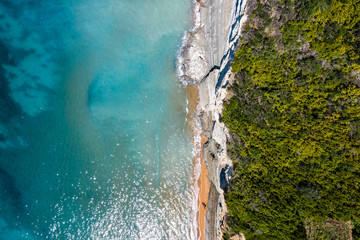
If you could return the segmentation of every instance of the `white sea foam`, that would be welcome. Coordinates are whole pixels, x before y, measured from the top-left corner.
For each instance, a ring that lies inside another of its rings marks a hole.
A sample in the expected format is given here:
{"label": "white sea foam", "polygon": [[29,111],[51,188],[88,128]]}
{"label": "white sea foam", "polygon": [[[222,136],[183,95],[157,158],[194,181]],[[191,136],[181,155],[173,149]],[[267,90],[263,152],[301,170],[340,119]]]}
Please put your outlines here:
{"label": "white sea foam", "polygon": [[[177,74],[180,82],[185,85],[196,85],[200,80],[206,70],[206,62],[203,60],[205,52],[202,48],[201,43],[201,39],[198,38],[198,33],[201,28],[200,4],[195,0],[193,0],[193,27],[185,32],[177,56]],[[190,204],[191,214],[191,224],[190,239],[198,239],[198,216],[199,204],[198,200],[200,191],[198,183],[201,171],[201,139],[202,129],[200,117],[199,117],[201,108],[199,104],[193,117],[193,123],[192,127],[193,133],[193,148],[192,152],[194,160],[193,175],[191,190],[191,200]],[[187,115],[188,113],[188,98],[187,100]]]}
{"label": "white sea foam", "polygon": [[193,128],[193,143],[194,143],[192,152],[194,159],[194,163],[192,191],[191,214],[192,220],[191,218],[192,224],[191,239],[198,239],[198,215],[199,205],[198,201],[200,189],[198,183],[201,171],[201,152],[202,144],[201,146],[202,136],[201,138],[202,132],[202,127],[200,117],[199,118],[200,112],[200,105],[198,105],[196,111],[192,128]]}
{"label": "white sea foam", "polygon": [[[196,34],[201,28],[200,4],[195,0],[193,0],[193,25],[191,29],[185,31],[182,42],[177,54],[177,73],[179,81],[186,86],[187,85],[196,85],[198,81],[199,76],[204,75],[203,71],[206,69],[205,62],[196,64],[198,62],[193,58],[201,59],[204,54],[203,49],[196,47]],[[201,171],[201,138],[202,130],[201,121],[199,116],[200,112],[200,105],[198,105],[195,113],[192,127],[193,133],[193,148],[192,152],[194,160],[193,175],[191,190],[191,200],[190,204],[191,214],[191,220],[190,239],[198,239],[198,215],[199,205],[198,201],[200,189],[198,183]],[[186,110],[188,115],[188,98]]]}

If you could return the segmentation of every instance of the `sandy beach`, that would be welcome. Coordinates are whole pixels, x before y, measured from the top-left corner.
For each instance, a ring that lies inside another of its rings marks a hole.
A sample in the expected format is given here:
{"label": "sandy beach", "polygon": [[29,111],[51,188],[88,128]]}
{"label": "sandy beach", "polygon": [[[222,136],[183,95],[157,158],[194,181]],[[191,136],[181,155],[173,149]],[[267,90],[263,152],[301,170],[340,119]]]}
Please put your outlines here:
{"label": "sandy beach", "polygon": [[[195,162],[199,157],[201,160],[201,168],[200,175],[198,181],[199,191],[198,200],[198,210],[197,214],[198,230],[198,239],[204,240],[205,238],[206,216],[210,186],[209,181],[209,173],[205,164],[205,162],[202,156],[202,146],[207,140],[203,133],[201,136],[201,142],[200,149],[196,150],[197,155],[194,160]],[[188,105],[189,109],[188,116],[189,127],[194,126],[194,118],[197,113],[197,109],[199,102],[199,90],[197,86],[187,86],[188,96]]]}
{"label": "sandy beach", "polygon": [[[194,176],[197,183],[195,195],[197,199],[196,219],[198,228],[195,234],[200,239],[218,240],[222,238],[221,225],[227,210],[224,198],[223,191],[220,186],[220,173],[223,169],[231,169],[232,164],[227,154],[227,129],[220,119],[223,104],[227,94],[227,86],[231,80],[231,71],[229,67],[229,63],[235,50],[237,40],[240,35],[241,24],[245,20],[244,15],[246,1],[223,1],[209,0],[205,2],[194,0],[193,17],[194,27],[184,35],[177,63],[179,80],[187,86],[188,98],[188,130],[193,131],[194,151]],[[229,182],[231,171],[225,170],[225,178]]]}
{"label": "sandy beach", "polygon": [[[210,187],[209,178],[209,173],[204,160],[202,156],[202,149],[201,152],[201,169],[200,176],[198,181],[199,189],[199,196],[198,200],[199,208],[198,214],[199,222],[199,228],[200,238],[201,240],[205,239],[206,217],[208,203],[208,199]],[[201,146],[208,140],[202,135],[202,139]]]}

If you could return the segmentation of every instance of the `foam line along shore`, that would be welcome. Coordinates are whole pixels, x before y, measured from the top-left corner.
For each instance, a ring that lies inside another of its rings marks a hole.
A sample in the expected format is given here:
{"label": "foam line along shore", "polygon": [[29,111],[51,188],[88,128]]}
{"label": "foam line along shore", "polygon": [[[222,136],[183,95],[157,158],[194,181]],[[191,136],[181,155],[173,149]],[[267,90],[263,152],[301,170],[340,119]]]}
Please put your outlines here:
{"label": "foam line along shore", "polygon": [[[197,181],[199,185],[198,212],[199,231],[198,238],[203,239],[222,239],[222,223],[227,210],[224,199],[224,191],[230,182],[232,165],[231,161],[227,155],[226,144],[228,132],[224,124],[220,122],[222,107],[227,95],[226,87],[231,83],[232,76],[230,63],[234,55],[242,24],[246,19],[245,10],[248,2],[238,0],[222,1],[209,0],[205,1],[195,0],[193,9],[194,27],[185,33],[179,53],[177,66],[180,81],[187,86],[195,86],[198,91],[198,102],[197,113],[198,121],[202,134],[200,157],[196,164],[200,161],[202,167]],[[203,216],[207,220],[202,224]]]}
{"label": "foam line along shore", "polygon": [[197,86],[187,86],[188,96],[188,106],[189,110],[188,115],[188,122],[191,129],[193,133],[193,138],[194,174],[193,172],[194,179],[193,186],[194,192],[192,208],[193,206],[193,219],[194,238],[199,239],[205,239],[206,214],[207,210],[208,198],[210,188],[208,175],[208,171],[203,158],[202,147],[207,140],[204,134],[201,123],[201,109],[199,103],[199,90]]}

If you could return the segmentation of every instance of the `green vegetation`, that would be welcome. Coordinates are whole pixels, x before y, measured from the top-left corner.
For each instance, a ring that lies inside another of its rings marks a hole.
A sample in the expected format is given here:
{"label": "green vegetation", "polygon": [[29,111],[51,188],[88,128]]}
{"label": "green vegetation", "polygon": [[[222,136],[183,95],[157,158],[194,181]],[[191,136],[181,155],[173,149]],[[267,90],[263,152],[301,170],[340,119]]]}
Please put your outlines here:
{"label": "green vegetation", "polygon": [[[332,234],[330,229],[340,229],[336,227],[323,228],[325,223],[333,222],[351,225],[353,238],[360,239],[360,90],[360,58],[360,0],[281,0],[263,1],[249,0],[249,19],[244,26],[240,44],[231,68],[235,73],[235,83],[230,87],[234,95],[225,106],[222,119],[232,133],[232,139],[228,150],[234,164],[234,176],[229,191],[225,196],[229,212],[228,223],[232,233],[243,232],[248,240],[294,239],[298,240],[310,238],[308,229],[313,229],[312,236],[321,236],[314,239],[337,239],[341,234]],[[306,226],[310,221],[313,227]]]}

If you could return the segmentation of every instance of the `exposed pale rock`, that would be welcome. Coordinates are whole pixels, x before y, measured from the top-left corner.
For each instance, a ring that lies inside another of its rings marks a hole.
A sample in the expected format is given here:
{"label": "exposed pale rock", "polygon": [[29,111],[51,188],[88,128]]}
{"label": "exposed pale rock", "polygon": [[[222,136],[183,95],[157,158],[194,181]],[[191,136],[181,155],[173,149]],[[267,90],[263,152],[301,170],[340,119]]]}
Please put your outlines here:
{"label": "exposed pale rock", "polygon": [[198,85],[205,75],[206,75],[208,67],[208,63],[205,59],[205,44],[204,46],[205,38],[202,27],[198,27],[190,31],[185,35],[179,57],[178,66],[179,77],[182,83],[186,85]]}
{"label": "exposed pale rock", "polygon": [[[224,124],[220,122],[221,115],[223,108],[223,102],[225,101],[227,94],[226,88],[230,81],[231,74],[230,63],[235,51],[236,44],[240,34],[241,25],[247,17],[242,17],[244,13],[246,5],[246,1],[228,0],[207,0],[204,7],[200,11],[202,27],[205,37],[204,48],[206,51],[205,59],[208,67],[206,74],[199,84],[200,104],[208,123],[207,125],[211,134],[208,141],[203,148],[204,158],[209,171],[209,179],[211,183],[209,202],[214,202],[208,207],[206,231],[206,239],[222,239],[221,227],[225,214],[227,211],[224,198],[223,191],[220,185],[221,181],[225,190],[230,181],[232,169],[232,163],[227,154],[227,137],[229,133]],[[213,203],[217,200],[217,204]]]}
{"label": "exposed pale rock", "polygon": [[245,240],[245,238],[243,234],[239,234],[241,235],[236,235],[230,238],[230,240]]}
{"label": "exposed pale rock", "polygon": [[[178,63],[178,74],[181,81],[187,85],[199,85],[200,104],[202,112],[200,117],[204,132],[209,141],[203,145],[203,155],[209,172],[210,188],[206,221],[206,239],[211,240],[222,239],[221,225],[223,224],[224,216],[227,211],[222,186],[225,190],[230,181],[232,169],[232,163],[227,154],[227,146],[228,132],[225,126],[220,120],[224,102],[227,96],[226,88],[230,82],[231,74],[230,60],[234,57],[235,49],[240,34],[241,24],[246,20],[245,12],[246,0],[212,0],[202,1],[196,0],[195,17],[195,25],[194,29],[188,32],[184,38],[182,47],[180,51]],[[222,185],[220,187],[220,174]],[[200,18],[197,17],[200,12]]]}

